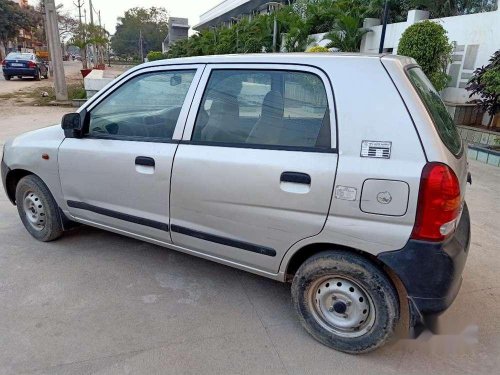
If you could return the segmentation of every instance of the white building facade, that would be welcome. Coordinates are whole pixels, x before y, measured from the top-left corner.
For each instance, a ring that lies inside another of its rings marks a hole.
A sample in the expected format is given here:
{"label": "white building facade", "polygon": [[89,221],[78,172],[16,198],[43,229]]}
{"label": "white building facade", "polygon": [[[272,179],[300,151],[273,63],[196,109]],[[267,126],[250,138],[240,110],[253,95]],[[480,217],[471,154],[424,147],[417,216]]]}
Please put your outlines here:
{"label": "white building facade", "polygon": [[[495,51],[500,49],[500,1],[495,11],[435,19],[431,20],[442,25],[447,32],[448,39],[455,44],[451,63],[448,69],[451,80],[447,88],[443,91],[442,96],[445,101],[451,103],[464,103],[470,99],[465,87],[473,72],[476,68],[487,64],[489,59]],[[428,19],[429,15],[427,11],[413,10],[408,13],[407,21],[387,25],[384,47],[384,51],[397,54],[397,49],[401,36],[406,29],[413,24],[423,20]],[[361,52],[370,53],[378,53],[382,29],[379,19],[365,19],[364,26],[372,30],[364,36],[361,46]]]}
{"label": "white building facade", "polygon": [[293,0],[225,0],[207,11],[201,15],[199,23],[192,28],[195,30],[201,30],[213,27],[218,27],[224,25],[230,25],[236,22],[243,17],[251,17],[256,14],[270,13],[282,5],[287,5],[293,3]]}

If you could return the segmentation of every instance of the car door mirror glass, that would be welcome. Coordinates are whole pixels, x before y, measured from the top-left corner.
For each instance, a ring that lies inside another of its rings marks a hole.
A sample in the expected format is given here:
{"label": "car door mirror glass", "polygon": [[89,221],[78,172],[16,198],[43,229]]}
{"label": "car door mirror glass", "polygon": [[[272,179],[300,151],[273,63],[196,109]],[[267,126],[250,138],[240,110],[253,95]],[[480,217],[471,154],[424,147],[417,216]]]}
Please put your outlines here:
{"label": "car door mirror glass", "polygon": [[68,113],[63,116],[61,124],[62,129],[64,130],[67,137],[81,137],[82,133],[83,125],[84,123],[85,113]]}

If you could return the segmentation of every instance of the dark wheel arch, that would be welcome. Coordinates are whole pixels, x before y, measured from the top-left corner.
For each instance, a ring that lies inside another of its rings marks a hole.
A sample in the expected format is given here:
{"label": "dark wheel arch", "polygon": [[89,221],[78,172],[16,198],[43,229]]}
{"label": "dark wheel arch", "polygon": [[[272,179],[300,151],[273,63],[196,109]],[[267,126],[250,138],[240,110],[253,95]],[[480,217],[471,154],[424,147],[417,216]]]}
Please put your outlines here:
{"label": "dark wheel arch", "polygon": [[15,193],[17,185],[22,178],[33,173],[29,171],[21,169],[16,169],[14,170],[10,170],[7,175],[6,178],[6,192],[9,199],[16,206]]}

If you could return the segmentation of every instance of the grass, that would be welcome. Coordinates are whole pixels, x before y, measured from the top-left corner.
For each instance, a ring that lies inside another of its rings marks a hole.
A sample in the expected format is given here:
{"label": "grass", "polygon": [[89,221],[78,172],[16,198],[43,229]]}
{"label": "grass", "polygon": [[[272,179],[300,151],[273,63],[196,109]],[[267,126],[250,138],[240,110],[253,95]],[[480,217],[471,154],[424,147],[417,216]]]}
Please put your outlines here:
{"label": "grass", "polygon": [[[17,99],[16,102],[30,105],[43,106],[51,105],[51,102],[56,101],[55,90],[52,86],[42,86],[40,87],[24,89],[13,93],[0,94],[0,99]],[[67,85],[69,100],[78,99],[86,99],[86,92],[83,86],[83,82],[73,83]],[[46,92],[49,96],[42,96],[42,92]]]}

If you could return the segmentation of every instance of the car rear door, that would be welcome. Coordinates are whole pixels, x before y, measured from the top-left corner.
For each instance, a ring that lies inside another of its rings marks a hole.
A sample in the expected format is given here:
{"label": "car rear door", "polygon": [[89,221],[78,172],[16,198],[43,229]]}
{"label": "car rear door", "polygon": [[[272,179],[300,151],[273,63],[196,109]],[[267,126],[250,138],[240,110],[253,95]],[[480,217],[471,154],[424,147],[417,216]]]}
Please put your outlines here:
{"label": "car rear door", "polygon": [[203,65],[183,65],[185,66],[156,67],[138,71],[127,77],[125,82],[114,87],[87,108],[88,114],[83,138],[66,138],[60,146],[58,158],[62,188],[68,211],[73,217],[80,221],[124,233],[170,243],[169,224],[169,208],[170,180],[173,158],[182,134],[190,104],[202,71]]}
{"label": "car rear door", "polygon": [[336,170],[337,160],[334,107],[332,91],[327,77],[317,68],[293,65],[264,65],[228,64],[207,66],[194,99],[182,141],[176,153],[173,169],[171,188],[171,233],[174,244],[201,252],[217,260],[266,273],[277,273],[284,253],[298,240],[318,234],[323,228],[330,205]]}

